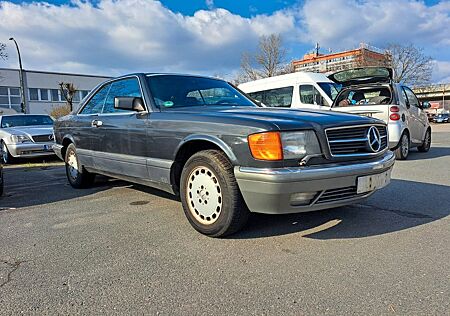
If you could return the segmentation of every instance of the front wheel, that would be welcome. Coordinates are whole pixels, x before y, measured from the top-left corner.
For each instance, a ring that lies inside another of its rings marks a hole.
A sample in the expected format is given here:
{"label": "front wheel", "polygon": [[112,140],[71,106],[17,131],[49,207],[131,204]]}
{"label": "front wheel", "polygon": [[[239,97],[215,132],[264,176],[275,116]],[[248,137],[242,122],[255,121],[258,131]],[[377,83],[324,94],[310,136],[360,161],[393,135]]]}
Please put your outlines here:
{"label": "front wheel", "polygon": [[71,186],[75,188],[84,188],[89,186],[93,184],[95,178],[95,174],[90,173],[84,169],[84,168],[80,163],[77,153],[76,148],[74,144],[70,144],[67,148],[65,156],[66,175]]}
{"label": "front wheel", "polygon": [[236,232],[244,226],[248,219],[249,211],[244,201],[234,176],[233,167],[226,156],[222,152],[215,150],[206,150],[194,154],[186,163],[183,169],[181,177],[180,189],[181,199],[185,215],[192,226],[201,233],[213,237],[222,237]]}
{"label": "front wheel", "polygon": [[2,141],[1,144],[1,159],[3,164],[9,164],[13,162],[13,158],[11,154],[10,154],[6,144]]}
{"label": "front wheel", "polygon": [[430,150],[431,144],[431,132],[429,128],[426,132],[422,145],[418,147],[418,151],[421,152],[427,152]]}
{"label": "front wheel", "polygon": [[401,160],[406,160],[408,156],[410,147],[410,142],[409,137],[407,133],[403,133],[400,140],[400,144],[396,150],[395,149],[395,153],[396,159]]}

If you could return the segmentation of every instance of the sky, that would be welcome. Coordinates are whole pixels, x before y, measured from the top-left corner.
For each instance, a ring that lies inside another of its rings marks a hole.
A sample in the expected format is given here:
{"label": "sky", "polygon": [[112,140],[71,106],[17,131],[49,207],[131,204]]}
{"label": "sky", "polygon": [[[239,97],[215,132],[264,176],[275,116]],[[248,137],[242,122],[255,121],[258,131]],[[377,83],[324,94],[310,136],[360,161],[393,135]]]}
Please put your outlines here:
{"label": "sky", "polygon": [[0,41],[7,44],[8,61],[0,61],[0,67],[17,67],[17,56],[14,45],[8,39],[13,36],[20,46],[23,64],[26,69],[108,75],[114,76],[132,72],[178,72],[220,76],[231,79],[238,73],[242,53],[255,51],[260,36],[280,33],[286,47],[288,60],[298,59],[313,49],[317,41],[323,52],[344,50],[358,47],[363,42],[383,49],[388,43],[411,44],[423,48],[425,54],[434,59],[433,82],[450,82],[450,1],[382,0],[191,0],[100,0],[88,1],[84,0],[26,1],[20,0],[0,1]]}

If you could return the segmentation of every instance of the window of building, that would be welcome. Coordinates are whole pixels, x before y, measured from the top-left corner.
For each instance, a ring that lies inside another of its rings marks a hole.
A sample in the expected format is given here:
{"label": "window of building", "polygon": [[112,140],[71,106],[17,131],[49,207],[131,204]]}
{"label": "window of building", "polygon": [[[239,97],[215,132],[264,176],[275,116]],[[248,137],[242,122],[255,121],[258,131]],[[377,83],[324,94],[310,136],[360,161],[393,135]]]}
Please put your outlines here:
{"label": "window of building", "polygon": [[11,108],[17,111],[21,111],[21,104],[20,89],[16,87],[0,87],[0,107],[7,108]]}
{"label": "window of building", "polygon": [[81,98],[83,99],[88,95],[89,91],[85,90],[81,90]]}
{"label": "window of building", "polygon": [[74,95],[72,101],[78,103],[80,100],[80,91],[76,91]]}
{"label": "window of building", "polygon": [[35,101],[39,100],[38,91],[38,89],[34,88],[30,88],[29,91],[29,98],[31,101]]}
{"label": "window of building", "polygon": [[49,99],[49,90],[47,89],[39,89],[40,91],[40,100],[43,101],[48,101]]}
{"label": "window of building", "polygon": [[52,89],[50,90],[51,94],[51,101],[55,102],[59,102],[60,100],[60,91],[57,89]]}

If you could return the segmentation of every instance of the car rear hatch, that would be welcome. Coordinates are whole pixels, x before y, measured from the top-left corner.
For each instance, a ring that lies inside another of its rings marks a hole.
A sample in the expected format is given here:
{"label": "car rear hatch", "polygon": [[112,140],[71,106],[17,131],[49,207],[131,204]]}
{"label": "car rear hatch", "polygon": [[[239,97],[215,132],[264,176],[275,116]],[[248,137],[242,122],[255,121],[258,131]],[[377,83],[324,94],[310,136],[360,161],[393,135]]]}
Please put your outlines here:
{"label": "car rear hatch", "polygon": [[360,67],[341,71],[334,73],[328,76],[329,79],[336,83],[346,87],[354,85],[368,84],[379,83],[391,83],[393,76],[393,71],[391,68],[383,67]]}
{"label": "car rear hatch", "polygon": [[[392,82],[392,69],[384,67],[364,67],[341,71],[328,76],[331,80],[343,86],[343,88],[336,97],[333,102],[331,109],[336,111],[372,117],[388,122],[389,118],[389,103],[391,103],[394,96],[389,84]],[[351,94],[364,93],[364,101],[360,103],[358,102],[342,106],[342,101],[345,99],[344,94]],[[383,98],[381,94],[382,89],[389,95],[389,101]],[[375,92],[380,89],[380,96]]]}

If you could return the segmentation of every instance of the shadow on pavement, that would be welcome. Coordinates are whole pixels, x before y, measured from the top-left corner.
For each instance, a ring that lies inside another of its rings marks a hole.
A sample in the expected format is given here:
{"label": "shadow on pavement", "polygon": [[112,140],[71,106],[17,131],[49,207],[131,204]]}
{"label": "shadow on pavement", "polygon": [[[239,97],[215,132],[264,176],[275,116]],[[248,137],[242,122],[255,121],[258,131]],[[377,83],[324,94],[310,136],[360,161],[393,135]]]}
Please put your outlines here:
{"label": "shadow on pavement", "polygon": [[437,158],[445,156],[450,156],[450,147],[431,147],[429,152],[424,153],[420,152],[419,152],[415,149],[411,150],[407,159],[412,161],[417,160],[423,160]]}
{"label": "shadow on pavement", "polygon": [[401,180],[393,180],[389,186],[373,195],[368,199],[360,204],[316,212],[281,215],[252,214],[246,227],[241,231],[229,237],[231,239],[249,239],[297,233],[304,237],[315,239],[335,239],[358,238],[385,234],[407,229],[432,222],[448,216],[450,212],[450,187],[446,186]]}
{"label": "shadow on pavement", "polygon": [[102,176],[97,176],[95,183],[92,187],[85,189],[73,189],[69,184],[66,177],[64,166],[16,167],[4,169],[4,179],[5,183],[4,194],[0,198],[0,212],[4,209],[26,207],[56,202],[75,198],[85,196],[117,186],[130,185],[128,183],[117,180],[113,180]]}

